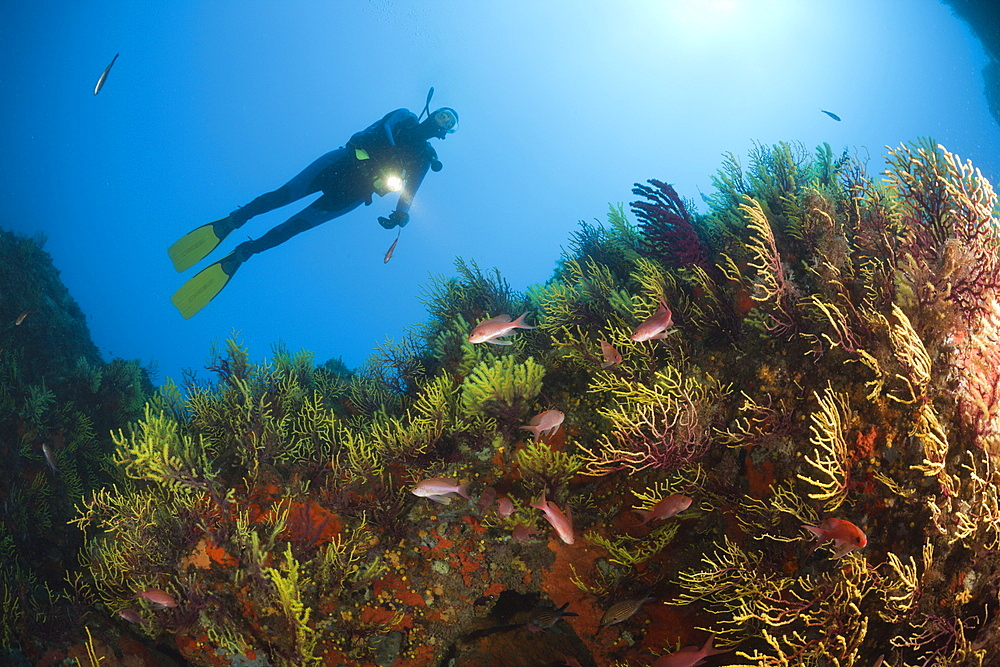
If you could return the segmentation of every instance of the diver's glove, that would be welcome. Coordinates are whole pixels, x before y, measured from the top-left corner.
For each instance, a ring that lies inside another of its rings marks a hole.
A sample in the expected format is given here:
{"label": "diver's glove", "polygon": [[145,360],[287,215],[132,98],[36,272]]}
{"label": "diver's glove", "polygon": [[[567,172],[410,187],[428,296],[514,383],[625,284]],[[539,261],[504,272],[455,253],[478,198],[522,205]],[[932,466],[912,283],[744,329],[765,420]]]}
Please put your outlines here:
{"label": "diver's glove", "polygon": [[383,217],[379,217],[378,221],[381,226],[386,229],[391,229],[397,226],[404,227],[408,224],[409,219],[409,215],[407,212],[399,211],[393,211],[388,218]]}

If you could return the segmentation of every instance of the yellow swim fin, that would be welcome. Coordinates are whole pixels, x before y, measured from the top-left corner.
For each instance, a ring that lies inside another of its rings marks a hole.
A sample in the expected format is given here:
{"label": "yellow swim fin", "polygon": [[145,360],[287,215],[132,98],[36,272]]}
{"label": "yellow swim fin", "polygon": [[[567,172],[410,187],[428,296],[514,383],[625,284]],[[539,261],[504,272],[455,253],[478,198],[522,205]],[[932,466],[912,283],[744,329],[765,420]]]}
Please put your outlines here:
{"label": "yellow swim fin", "polygon": [[172,295],[171,300],[186,320],[190,318],[208,304],[228,283],[241,263],[231,254],[207,267],[190,279]]}
{"label": "yellow swim fin", "polygon": [[190,232],[177,241],[168,248],[168,253],[177,271],[181,272],[188,269],[206,256],[219,245],[235,227],[230,220],[229,216],[203,225]]}

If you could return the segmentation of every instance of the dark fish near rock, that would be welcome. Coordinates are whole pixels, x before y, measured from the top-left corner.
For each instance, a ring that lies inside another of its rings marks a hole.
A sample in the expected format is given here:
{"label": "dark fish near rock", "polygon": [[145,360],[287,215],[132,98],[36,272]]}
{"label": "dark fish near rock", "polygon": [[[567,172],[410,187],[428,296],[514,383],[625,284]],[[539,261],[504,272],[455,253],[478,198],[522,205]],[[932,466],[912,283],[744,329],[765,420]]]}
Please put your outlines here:
{"label": "dark fish near rock", "polygon": [[116,54],[108,66],[104,70],[101,75],[95,87],[93,94],[97,95],[105,84],[107,77],[119,54],[117,52]]}
{"label": "dark fish near rock", "polygon": [[532,631],[537,632],[549,629],[564,617],[579,615],[577,613],[565,611],[569,604],[568,602],[557,609],[549,607],[539,607],[533,610],[527,625],[528,629]]}

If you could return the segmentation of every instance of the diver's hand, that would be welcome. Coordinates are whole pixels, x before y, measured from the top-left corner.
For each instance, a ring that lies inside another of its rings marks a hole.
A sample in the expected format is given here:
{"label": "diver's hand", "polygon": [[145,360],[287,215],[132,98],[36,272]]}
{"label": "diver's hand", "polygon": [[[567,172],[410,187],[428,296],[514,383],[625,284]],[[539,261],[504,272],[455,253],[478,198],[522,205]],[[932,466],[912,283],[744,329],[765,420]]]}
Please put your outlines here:
{"label": "diver's hand", "polygon": [[394,211],[388,218],[379,216],[378,221],[381,226],[386,229],[391,229],[398,226],[403,228],[408,223],[409,219],[408,213],[399,211]]}
{"label": "diver's hand", "polygon": [[409,216],[408,212],[400,211],[397,210],[390,214],[390,219],[394,221],[396,225],[400,227],[404,227],[408,224],[409,220]]}

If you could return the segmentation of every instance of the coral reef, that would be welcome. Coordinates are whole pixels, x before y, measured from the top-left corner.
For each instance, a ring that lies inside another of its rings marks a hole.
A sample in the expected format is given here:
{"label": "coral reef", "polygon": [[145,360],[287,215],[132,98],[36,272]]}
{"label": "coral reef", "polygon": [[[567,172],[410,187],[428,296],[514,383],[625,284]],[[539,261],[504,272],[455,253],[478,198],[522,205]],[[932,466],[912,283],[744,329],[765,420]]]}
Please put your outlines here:
{"label": "coral reef", "polygon": [[[607,225],[582,223],[549,281],[518,295],[498,274],[459,260],[456,278],[436,278],[425,294],[430,319],[399,342],[388,341],[356,372],[278,348],[269,361],[255,362],[236,339],[213,351],[214,380],[164,386],[146,402],[142,416],[116,425],[109,484],[80,492],[73,526],[84,534],[74,591],[98,619],[122,618],[136,637],[170,646],[193,664],[232,664],[262,656],[272,665],[599,664],[639,667],[686,646],[715,646],[709,665],[987,665],[1000,651],[998,627],[1000,398],[1000,232],[993,189],[977,170],[928,139],[891,149],[886,174],[871,177],[860,160],[822,146],[811,154],[796,144],[754,147],[747,165],[727,154],[703,215],[661,180],[635,186],[637,226],[612,206]],[[534,325],[501,347],[469,342],[474,323],[526,313]],[[645,341],[633,331],[666,309],[659,335]],[[671,497],[685,502],[652,521],[637,516]],[[45,414],[50,399],[38,388],[21,403]],[[559,428],[525,429],[530,420],[558,412]],[[429,484],[472,497],[410,493]],[[94,642],[113,642],[108,628]]]}

